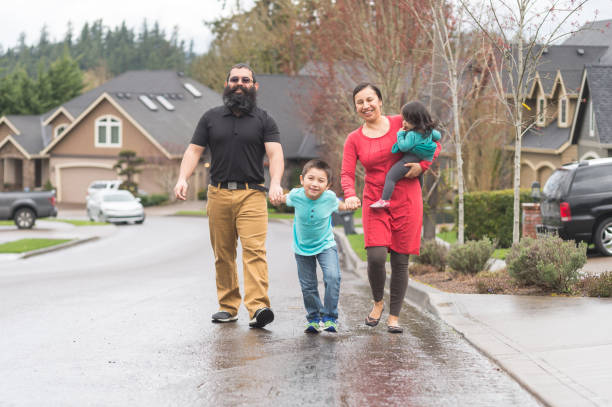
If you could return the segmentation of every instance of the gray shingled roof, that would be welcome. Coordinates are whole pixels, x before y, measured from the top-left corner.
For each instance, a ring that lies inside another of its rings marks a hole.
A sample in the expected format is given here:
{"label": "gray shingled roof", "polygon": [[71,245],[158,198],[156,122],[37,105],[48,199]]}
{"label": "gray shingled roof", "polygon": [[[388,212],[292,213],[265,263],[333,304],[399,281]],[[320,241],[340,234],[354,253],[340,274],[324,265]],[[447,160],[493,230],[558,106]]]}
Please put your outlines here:
{"label": "gray shingled roof", "polygon": [[309,76],[264,75],[260,74],[256,77],[260,85],[257,94],[257,100],[258,106],[267,111],[274,119],[279,127],[281,141],[285,158],[290,159],[308,159],[318,157],[316,136],[312,131],[308,121],[312,111],[312,106],[310,102],[311,95],[314,85],[314,80]]}
{"label": "gray shingled roof", "polygon": [[[608,46],[572,45],[567,45],[551,45],[547,47],[547,52],[542,54],[537,69],[546,93],[550,93],[557,70],[560,70],[568,92],[578,94],[581,78],[581,73],[585,65],[590,64],[599,64],[603,56],[609,50]],[[539,52],[540,46],[535,46],[533,52]],[[531,89],[529,82],[527,89]]]}
{"label": "gray shingled roof", "polygon": [[559,128],[554,122],[545,128],[532,128],[523,136],[521,146],[525,148],[558,149],[562,145],[569,140],[570,132],[570,128]]}
{"label": "gray shingled roof", "polygon": [[[81,95],[61,105],[76,118],[96,100],[102,93],[106,92],[134,119],[156,140],[171,154],[182,154],[190,141],[198,121],[203,113],[207,110],[222,103],[221,95],[188,77],[181,76],[174,71],[130,71],[116,77],[100,86]],[[159,108],[155,111],[150,110],[139,99],[139,95],[148,95]],[[168,111],[154,98],[159,95],[164,96],[175,107],[175,111]],[[183,87],[185,83],[190,83],[201,92],[202,96],[197,99]],[[45,119],[55,112],[55,109],[44,115]]]}
{"label": "gray shingled roof", "polygon": [[6,118],[19,130],[20,134],[12,137],[30,154],[39,154],[42,149],[47,145],[50,139],[51,131],[50,126],[42,126],[42,117],[37,115],[7,115]]}
{"label": "gray shingled roof", "polygon": [[587,80],[589,85],[589,89],[595,111],[595,116],[600,142],[604,144],[612,144],[612,66],[587,66]]}
{"label": "gray shingled roof", "polygon": [[612,64],[612,20],[608,19],[585,24],[581,29],[581,30],[575,33],[564,42],[563,45],[581,45],[604,46],[609,46],[608,50],[601,58],[599,63],[605,65]]}

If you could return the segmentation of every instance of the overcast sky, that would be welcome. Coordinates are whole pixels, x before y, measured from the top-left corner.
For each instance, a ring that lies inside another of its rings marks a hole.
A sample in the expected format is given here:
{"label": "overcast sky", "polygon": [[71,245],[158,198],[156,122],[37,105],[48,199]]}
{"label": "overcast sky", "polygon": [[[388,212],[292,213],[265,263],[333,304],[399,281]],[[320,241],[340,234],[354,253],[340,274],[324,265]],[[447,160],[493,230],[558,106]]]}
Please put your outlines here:
{"label": "overcast sky", "polygon": [[[168,1],[154,0],[105,0],[101,1],[79,0],[23,0],[6,3],[0,16],[0,46],[4,49],[16,46],[20,32],[25,32],[27,44],[37,43],[42,26],[46,24],[52,40],[62,40],[66,32],[68,21],[72,22],[76,36],[84,23],[102,19],[106,26],[115,27],[124,21],[138,32],[145,17],[150,23],[158,21],[169,37],[173,27],[178,25],[180,38],[186,40],[187,45],[193,38],[196,52],[201,53],[206,51],[212,38],[210,31],[202,23],[232,13],[230,8],[223,9],[224,0],[172,0]],[[589,0],[583,12],[579,15],[578,20],[582,22],[594,19],[595,10],[599,10],[598,20],[605,19],[612,19],[612,0]],[[243,0],[242,4],[252,4],[252,0]],[[234,4],[234,0],[225,0],[229,4]]]}

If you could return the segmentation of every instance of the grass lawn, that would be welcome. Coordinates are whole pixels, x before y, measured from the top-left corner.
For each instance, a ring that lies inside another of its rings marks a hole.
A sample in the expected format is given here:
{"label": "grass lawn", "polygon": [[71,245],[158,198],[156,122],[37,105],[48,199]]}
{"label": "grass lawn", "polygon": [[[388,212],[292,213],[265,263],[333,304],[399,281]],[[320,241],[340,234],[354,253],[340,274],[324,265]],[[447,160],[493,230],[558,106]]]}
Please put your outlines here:
{"label": "grass lawn", "polygon": [[203,217],[207,216],[206,212],[205,210],[197,211],[188,211],[184,210],[182,211],[178,211],[173,215],[178,216],[196,216]]}
{"label": "grass lawn", "polygon": [[11,226],[11,225],[15,226],[15,224],[13,220],[4,220],[0,221],[0,226]]}
{"label": "grass lawn", "polygon": [[364,247],[364,238],[363,234],[350,234],[346,235],[352,248],[361,260],[366,261],[367,259],[367,253]]}
{"label": "grass lawn", "polygon": [[[449,231],[445,232],[441,232],[436,235],[438,237],[452,245],[457,242],[457,235],[456,231]],[[505,259],[508,253],[509,249],[504,249],[500,248],[495,250],[492,256],[494,258],[502,260],[506,260]]]}
{"label": "grass lawn", "polygon": [[22,239],[14,241],[0,244],[0,253],[21,253],[53,246],[64,243],[68,242],[72,239]]}
{"label": "grass lawn", "polygon": [[96,226],[107,225],[107,223],[91,221],[87,220],[64,219],[55,218],[41,218],[40,220],[59,222],[62,222],[71,224],[75,226]]}

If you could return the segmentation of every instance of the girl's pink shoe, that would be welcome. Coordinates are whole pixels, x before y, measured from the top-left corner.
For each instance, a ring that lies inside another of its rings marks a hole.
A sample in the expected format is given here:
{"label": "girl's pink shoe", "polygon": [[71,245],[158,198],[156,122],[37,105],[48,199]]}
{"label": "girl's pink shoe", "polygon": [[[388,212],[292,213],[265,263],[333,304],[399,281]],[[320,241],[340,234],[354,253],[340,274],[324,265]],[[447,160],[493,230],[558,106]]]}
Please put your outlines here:
{"label": "girl's pink shoe", "polygon": [[376,202],[370,205],[370,207],[375,209],[382,208],[386,208],[390,207],[390,201],[381,199]]}

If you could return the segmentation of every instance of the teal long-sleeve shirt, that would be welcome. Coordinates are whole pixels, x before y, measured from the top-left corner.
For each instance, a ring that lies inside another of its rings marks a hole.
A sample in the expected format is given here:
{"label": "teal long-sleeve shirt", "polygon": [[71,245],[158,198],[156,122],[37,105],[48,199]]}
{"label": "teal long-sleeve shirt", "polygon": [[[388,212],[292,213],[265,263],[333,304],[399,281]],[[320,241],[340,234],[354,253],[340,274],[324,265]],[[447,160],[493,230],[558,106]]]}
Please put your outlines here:
{"label": "teal long-sleeve shirt", "polygon": [[411,131],[401,130],[397,132],[397,142],[392,146],[391,153],[404,152],[410,152],[416,155],[423,160],[432,161],[437,146],[435,142],[441,140],[441,135],[438,131],[434,129],[426,136],[418,132],[410,130]]}

